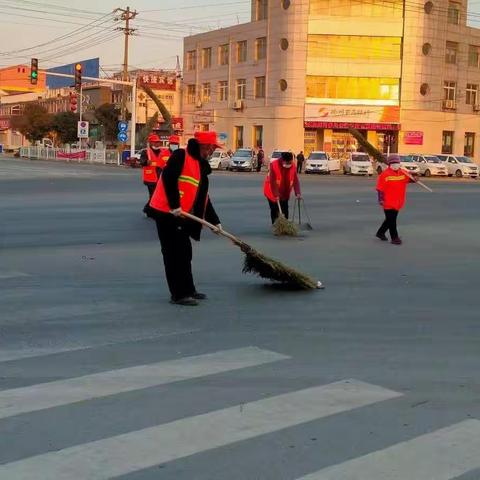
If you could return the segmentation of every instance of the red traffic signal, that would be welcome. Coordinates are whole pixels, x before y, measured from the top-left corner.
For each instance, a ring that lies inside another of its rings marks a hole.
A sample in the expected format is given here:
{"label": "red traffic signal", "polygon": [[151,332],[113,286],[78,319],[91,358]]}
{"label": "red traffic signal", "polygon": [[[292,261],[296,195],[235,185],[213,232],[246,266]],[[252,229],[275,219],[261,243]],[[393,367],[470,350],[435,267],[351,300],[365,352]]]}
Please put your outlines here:
{"label": "red traffic signal", "polygon": [[75,89],[80,92],[82,80],[82,64],[80,63],[76,63],[74,69],[75,85]]}
{"label": "red traffic signal", "polygon": [[76,113],[77,113],[78,109],[78,102],[77,95],[74,93],[70,93],[70,108],[71,112]]}

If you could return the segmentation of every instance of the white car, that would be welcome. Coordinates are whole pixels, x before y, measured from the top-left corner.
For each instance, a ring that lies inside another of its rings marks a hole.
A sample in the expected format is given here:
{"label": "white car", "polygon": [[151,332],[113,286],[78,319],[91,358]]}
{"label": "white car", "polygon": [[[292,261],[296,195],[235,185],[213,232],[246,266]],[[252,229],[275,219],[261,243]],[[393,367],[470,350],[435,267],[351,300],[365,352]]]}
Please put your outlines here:
{"label": "white car", "polygon": [[436,156],[446,165],[449,177],[454,175],[459,178],[466,177],[475,178],[479,178],[479,167],[471,158],[464,156],[460,156],[440,154]]}
{"label": "white car", "polygon": [[220,150],[216,150],[209,159],[209,163],[212,169],[216,170],[220,170],[227,169],[229,165],[230,161],[230,159],[229,155],[225,152]]}
{"label": "white car", "polygon": [[357,152],[352,152],[349,156],[349,158],[344,165],[343,172],[345,175],[349,174],[354,175],[367,175],[372,176],[374,171],[372,161],[367,153]]}
{"label": "white car", "polygon": [[431,155],[413,155],[413,159],[419,166],[420,174],[426,177],[435,176],[448,176],[448,171],[446,166],[437,156]]}
{"label": "white car", "polygon": [[[416,175],[420,175],[420,169],[418,164],[414,160],[413,155],[395,154],[390,154],[392,155],[400,157],[401,164],[401,168],[405,170],[408,173]],[[388,164],[386,163],[377,163],[377,172],[379,175],[387,168]],[[387,163],[389,156],[386,156]]]}
{"label": "white car", "polygon": [[275,149],[269,157],[268,159],[268,163],[267,167],[269,166],[271,162],[277,160],[281,157],[282,153],[288,151],[286,150]]}
{"label": "white car", "polygon": [[305,173],[308,174],[314,173],[323,174],[329,174],[333,171],[340,170],[340,161],[335,159],[331,159],[327,153],[323,151],[315,151],[310,153],[305,163]]}
{"label": "white car", "polygon": [[256,167],[256,157],[255,153],[253,149],[247,148],[241,148],[236,151],[231,158],[227,169],[231,171],[248,171],[252,172]]}

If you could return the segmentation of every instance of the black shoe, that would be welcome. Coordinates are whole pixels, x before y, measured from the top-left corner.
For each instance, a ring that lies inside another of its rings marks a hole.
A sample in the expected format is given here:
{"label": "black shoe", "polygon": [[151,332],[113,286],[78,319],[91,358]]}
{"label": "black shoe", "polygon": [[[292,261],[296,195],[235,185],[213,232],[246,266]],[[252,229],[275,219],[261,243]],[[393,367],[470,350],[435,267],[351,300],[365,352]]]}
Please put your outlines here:
{"label": "black shoe", "polygon": [[391,240],[391,243],[395,245],[402,245],[403,242],[402,241],[400,238],[395,238]]}
{"label": "black shoe", "polygon": [[177,300],[171,299],[170,303],[177,305],[186,306],[198,306],[199,304],[197,300],[191,297],[185,297]]}
{"label": "black shoe", "polygon": [[207,299],[207,295],[202,293],[196,292],[194,292],[191,296],[193,299],[198,300],[205,300]]}
{"label": "black shoe", "polygon": [[384,235],[386,234],[382,234],[378,233],[377,232],[376,237],[382,241],[388,241],[388,238]]}

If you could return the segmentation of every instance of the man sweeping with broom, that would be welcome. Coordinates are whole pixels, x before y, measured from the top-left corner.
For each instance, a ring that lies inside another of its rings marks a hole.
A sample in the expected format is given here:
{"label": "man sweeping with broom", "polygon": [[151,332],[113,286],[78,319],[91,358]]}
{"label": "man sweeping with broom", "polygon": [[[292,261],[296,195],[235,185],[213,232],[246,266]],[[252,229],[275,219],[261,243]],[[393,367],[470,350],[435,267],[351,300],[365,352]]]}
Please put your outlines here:
{"label": "man sweeping with broom", "polygon": [[297,171],[293,164],[293,154],[290,152],[283,152],[280,158],[271,162],[269,172],[265,179],[264,186],[264,194],[268,201],[270,209],[272,225],[274,224],[281,214],[288,219],[289,213],[288,203],[293,189],[297,198],[301,200],[301,195],[300,184]]}

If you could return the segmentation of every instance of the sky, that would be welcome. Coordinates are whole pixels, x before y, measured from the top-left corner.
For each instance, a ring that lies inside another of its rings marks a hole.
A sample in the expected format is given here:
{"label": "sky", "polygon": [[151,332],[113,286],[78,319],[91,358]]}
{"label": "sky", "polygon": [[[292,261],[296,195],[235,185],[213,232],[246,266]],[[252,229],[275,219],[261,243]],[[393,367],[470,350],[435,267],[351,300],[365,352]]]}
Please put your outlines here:
{"label": "sky", "polygon": [[124,5],[115,0],[0,0],[0,17],[2,22],[0,30],[0,67],[22,63],[30,64],[30,57],[39,57],[39,68],[48,68],[99,56],[105,75],[120,70],[123,61],[124,37],[115,27],[124,26],[124,22],[115,22],[111,13],[115,8],[129,8],[139,13],[130,26],[137,30],[130,38],[129,61],[130,68],[175,68],[177,56],[182,54],[184,36],[250,21],[250,0],[126,0]]}

